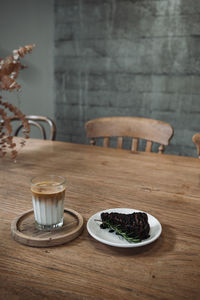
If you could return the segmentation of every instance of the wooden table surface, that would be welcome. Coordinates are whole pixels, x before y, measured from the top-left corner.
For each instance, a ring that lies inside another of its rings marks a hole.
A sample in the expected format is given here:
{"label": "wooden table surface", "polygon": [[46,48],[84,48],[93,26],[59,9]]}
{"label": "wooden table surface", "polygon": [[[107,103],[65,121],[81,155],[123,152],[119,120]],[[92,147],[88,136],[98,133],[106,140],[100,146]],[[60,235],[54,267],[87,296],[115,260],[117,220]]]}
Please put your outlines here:
{"label": "wooden table surface", "polygon": [[[125,150],[109,149],[69,143],[38,140],[30,139],[15,163],[7,158],[1,159],[0,173],[0,299],[176,299],[200,299],[200,228],[199,224],[200,208],[200,160],[196,158],[182,157],[149,153],[131,153]],[[67,177],[67,190],[65,202],[65,207],[71,208],[77,211],[84,217],[85,225],[90,216],[101,210],[118,207],[132,208],[145,211],[156,217],[162,225],[163,230],[159,239],[151,244],[143,247],[128,249],[112,247],[98,242],[89,235],[85,226],[83,233],[76,239],[64,245],[48,248],[37,248],[25,246],[17,242],[11,237],[10,226],[12,220],[25,211],[32,209],[30,186],[30,178],[41,173],[52,173]]]}

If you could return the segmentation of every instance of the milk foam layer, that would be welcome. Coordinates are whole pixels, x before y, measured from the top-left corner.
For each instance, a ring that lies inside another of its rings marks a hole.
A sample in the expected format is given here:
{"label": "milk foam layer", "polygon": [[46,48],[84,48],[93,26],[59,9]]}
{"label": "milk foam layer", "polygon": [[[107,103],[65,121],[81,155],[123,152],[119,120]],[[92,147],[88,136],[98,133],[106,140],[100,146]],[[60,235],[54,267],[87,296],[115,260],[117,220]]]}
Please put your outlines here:
{"label": "milk foam layer", "polygon": [[62,226],[63,221],[64,203],[65,191],[65,187],[56,183],[48,182],[41,182],[31,188],[32,192],[32,199],[36,224],[38,224],[44,226],[56,227],[58,224],[58,226]]}

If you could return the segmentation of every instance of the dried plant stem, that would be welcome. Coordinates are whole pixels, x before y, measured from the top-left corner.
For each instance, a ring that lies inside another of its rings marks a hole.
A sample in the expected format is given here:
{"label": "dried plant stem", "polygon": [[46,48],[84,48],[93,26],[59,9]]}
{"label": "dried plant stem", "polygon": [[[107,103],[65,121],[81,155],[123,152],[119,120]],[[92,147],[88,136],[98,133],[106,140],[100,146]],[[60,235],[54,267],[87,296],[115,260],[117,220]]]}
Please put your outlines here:
{"label": "dried plant stem", "polygon": [[[18,152],[16,148],[16,144],[13,141],[12,131],[12,127],[11,123],[13,120],[17,120],[21,121],[23,128],[23,135],[24,139],[29,138],[30,127],[28,122],[24,114],[15,106],[3,100],[0,94],[0,157],[5,156],[9,151],[11,154],[11,158],[15,158]],[[26,54],[31,52],[35,45],[26,45],[28,46],[21,47],[17,50],[13,50],[13,55],[5,58],[4,60],[0,59],[0,90],[4,90],[9,91],[18,90],[22,87],[15,81],[19,73],[19,70],[24,68],[20,61],[20,57],[24,57]],[[25,139],[20,143],[23,147],[25,144]]]}

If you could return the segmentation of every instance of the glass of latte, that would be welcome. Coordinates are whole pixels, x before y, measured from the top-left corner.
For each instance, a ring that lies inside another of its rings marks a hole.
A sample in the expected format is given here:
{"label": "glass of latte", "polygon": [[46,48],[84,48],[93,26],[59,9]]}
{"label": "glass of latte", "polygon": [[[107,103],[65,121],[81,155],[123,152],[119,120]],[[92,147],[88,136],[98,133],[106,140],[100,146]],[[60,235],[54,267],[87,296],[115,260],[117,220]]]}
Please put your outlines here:
{"label": "glass of latte", "polygon": [[42,230],[50,230],[62,227],[63,223],[64,205],[65,192],[66,184],[66,180],[64,177],[53,175],[45,175],[43,176],[37,176],[31,179],[32,202],[34,211],[35,223],[37,229]]}

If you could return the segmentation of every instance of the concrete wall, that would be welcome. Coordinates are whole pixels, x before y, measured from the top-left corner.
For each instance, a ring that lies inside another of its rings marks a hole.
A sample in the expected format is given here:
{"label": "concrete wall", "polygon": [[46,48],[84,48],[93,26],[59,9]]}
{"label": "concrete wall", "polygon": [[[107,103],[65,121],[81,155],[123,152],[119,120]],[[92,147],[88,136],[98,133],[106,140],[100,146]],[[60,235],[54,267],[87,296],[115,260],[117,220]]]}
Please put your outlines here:
{"label": "concrete wall", "polygon": [[25,114],[39,114],[48,116],[54,118],[54,74],[53,70],[54,46],[54,9],[53,0],[20,0],[16,1],[8,0],[0,0],[0,57],[3,58],[12,54],[12,49],[17,49],[21,46],[34,43],[37,45],[31,54],[28,54],[21,60],[28,68],[21,71],[17,80],[21,84],[22,88],[21,93],[12,93],[4,92],[3,95],[7,100],[20,107]]}
{"label": "concrete wall", "polygon": [[175,135],[165,153],[196,156],[196,151],[192,141],[193,134],[200,130],[199,116],[200,112],[200,58],[199,54],[200,44],[200,0],[76,0],[56,0],[55,5],[55,70],[56,92],[56,122],[58,129],[58,138],[67,141],[87,143],[83,124],[89,119],[106,116],[119,115],[138,116],[152,118],[169,122],[174,127]]}

